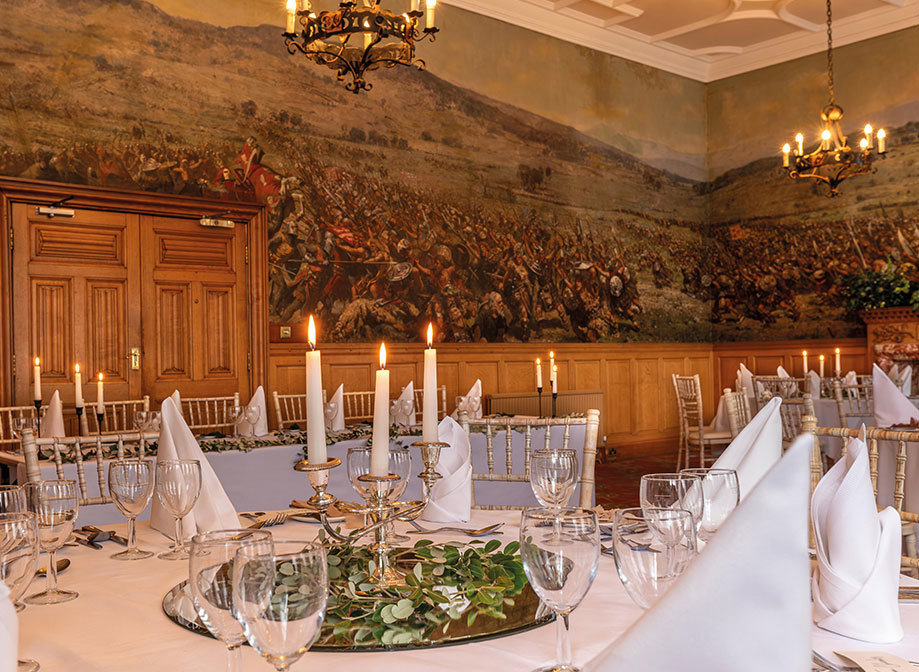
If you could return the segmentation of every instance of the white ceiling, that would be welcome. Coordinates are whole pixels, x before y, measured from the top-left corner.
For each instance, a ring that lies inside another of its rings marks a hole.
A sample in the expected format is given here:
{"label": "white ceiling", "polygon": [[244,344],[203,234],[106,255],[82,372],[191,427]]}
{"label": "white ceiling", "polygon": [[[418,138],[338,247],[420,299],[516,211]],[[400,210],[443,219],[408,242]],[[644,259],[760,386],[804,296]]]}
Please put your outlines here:
{"label": "white ceiling", "polygon": [[[449,4],[595,49],[705,82],[716,80],[821,51],[826,47],[826,0],[442,0]],[[919,24],[919,0],[833,0],[833,43],[839,46]]]}

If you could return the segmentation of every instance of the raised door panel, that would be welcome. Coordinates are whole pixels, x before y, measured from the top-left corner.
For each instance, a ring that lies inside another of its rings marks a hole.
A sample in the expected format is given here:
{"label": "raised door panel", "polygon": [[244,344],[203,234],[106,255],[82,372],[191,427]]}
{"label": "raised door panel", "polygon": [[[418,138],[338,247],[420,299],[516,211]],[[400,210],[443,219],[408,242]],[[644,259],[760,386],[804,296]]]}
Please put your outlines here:
{"label": "raised door panel", "polygon": [[49,220],[42,220],[31,223],[31,261],[38,262],[90,265],[94,266],[105,265],[125,266],[125,231],[123,226],[91,224],[77,225],[72,222]]}
{"label": "raised door panel", "polygon": [[201,334],[205,334],[204,343],[203,377],[207,379],[235,377],[237,368],[235,295],[235,285],[217,285],[205,284],[202,288],[204,310]]}
{"label": "raised door panel", "polygon": [[32,277],[30,292],[32,302],[30,324],[32,325],[30,353],[40,358],[43,381],[53,384],[60,384],[67,381],[70,368],[73,361],[73,280],[69,278]]}
{"label": "raised door panel", "polygon": [[155,326],[157,336],[152,372],[157,381],[164,380],[175,381],[192,379],[191,358],[190,326],[192,322],[191,315],[191,289],[189,284],[164,284],[155,285],[153,314],[157,316]]}
{"label": "raised door panel", "polygon": [[157,227],[154,234],[156,257],[155,266],[156,270],[187,269],[192,268],[210,271],[219,271],[235,273],[236,269],[234,249],[234,237],[232,233],[216,232],[212,229],[194,230],[177,230]]}
{"label": "raised door panel", "polygon": [[86,329],[86,343],[87,371],[90,377],[95,377],[100,371],[109,383],[120,382],[127,382],[129,366],[126,326],[126,304],[127,300],[125,282],[89,280],[86,283],[87,314]]}

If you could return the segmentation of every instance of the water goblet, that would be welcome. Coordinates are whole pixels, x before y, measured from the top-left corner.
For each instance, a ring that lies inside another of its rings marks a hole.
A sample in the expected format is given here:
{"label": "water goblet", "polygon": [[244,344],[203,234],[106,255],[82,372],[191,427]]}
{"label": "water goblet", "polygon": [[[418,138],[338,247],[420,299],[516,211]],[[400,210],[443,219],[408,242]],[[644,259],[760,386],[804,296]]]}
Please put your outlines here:
{"label": "water goblet", "polygon": [[116,507],[128,520],[128,548],[111,556],[115,560],[137,560],[152,557],[153,552],[137,549],[136,532],[136,519],[144,510],[151,499],[154,487],[155,474],[153,461],[148,459],[133,459],[109,462],[108,485],[110,494]]}
{"label": "water goblet", "polygon": [[703,490],[700,476],[688,473],[654,473],[641,476],[639,499],[641,507],[653,507],[683,509],[687,510],[691,514],[698,535],[703,520],[705,503],[703,495]]}
{"label": "water goblet", "polygon": [[236,617],[242,625],[249,644],[279,672],[284,672],[304,654],[318,637],[325,615],[328,591],[328,576],[326,556],[323,545],[313,542],[288,542],[275,540],[272,545],[274,550],[266,555],[257,547],[244,547],[237,552],[233,576],[233,604]]}
{"label": "water goblet", "polygon": [[359,477],[370,472],[370,459],[371,451],[369,446],[363,445],[358,446],[352,446],[348,448],[346,463],[348,475],[355,492],[362,498],[366,499],[369,495],[369,489],[367,485],[359,480]]}
{"label": "water goblet", "polygon": [[569,630],[569,616],[586,595],[596,575],[600,552],[598,519],[595,512],[586,509],[574,508],[525,508],[521,515],[520,550],[523,567],[530,584],[543,603],[557,614],[557,629],[556,663],[539,669],[537,672],[577,672],[580,668],[573,666]]}
{"label": "water goblet", "polygon": [[78,592],[59,590],[55,554],[72,534],[79,507],[78,491],[76,482],[72,480],[50,480],[46,481],[27,483],[24,487],[29,508],[36,518],[40,549],[48,553],[47,589],[24,599],[27,604],[44,605],[65,602],[78,598]]}
{"label": "water goblet", "polygon": [[140,410],[134,412],[133,421],[135,429],[140,433],[144,433],[147,429],[151,419],[149,411]]}
{"label": "water goblet", "polygon": [[272,550],[270,532],[266,530],[215,530],[198,534],[192,538],[189,559],[189,584],[196,609],[202,621],[214,637],[223,642],[227,648],[227,672],[235,672],[241,669],[240,647],[246,640],[241,626],[234,616],[232,605],[232,578],[235,572],[235,560],[237,552],[244,547],[257,547],[261,553],[270,554]]}
{"label": "water goblet", "polygon": [[149,411],[149,422],[148,431],[152,433],[159,433],[161,426],[161,415],[160,411]]}
{"label": "water goblet", "polygon": [[238,439],[240,435],[239,430],[239,423],[244,419],[245,413],[245,407],[239,405],[235,405],[228,408],[228,417],[233,427],[234,437]]}
{"label": "water goblet", "polygon": [[13,485],[0,485],[0,513],[16,513],[27,512],[28,509],[25,492],[21,486]]}
{"label": "water goblet", "polygon": [[28,429],[37,430],[37,422],[35,418],[30,416],[22,416],[18,417],[12,418],[11,425],[11,432],[14,438],[21,439],[23,430]]}
{"label": "water goblet", "polygon": [[571,449],[538,449],[531,454],[530,461],[529,475],[531,487],[536,498],[542,506],[562,507],[567,505],[577,483],[578,475],[578,461],[576,451]]}
{"label": "water goblet", "polygon": [[[12,512],[10,513],[0,513],[0,548],[4,549],[0,556],[0,578],[10,590],[10,597],[17,612],[24,609],[24,605],[19,601],[34,577],[39,553],[38,533],[34,514],[27,512]],[[36,672],[40,665],[32,659],[23,660],[19,659],[16,672]]]}
{"label": "water goblet", "polygon": [[711,538],[738,505],[740,500],[740,489],[736,470],[715,468],[692,468],[681,470],[681,473],[689,473],[700,477],[704,502],[702,522],[698,535],[701,541],[706,542]]}
{"label": "water goblet", "polygon": [[255,426],[260,417],[260,406],[252,404],[245,407],[243,415],[245,421],[252,427],[253,437],[255,434]]}
{"label": "water goblet", "polygon": [[642,608],[648,608],[663,594],[682,573],[697,553],[695,526],[691,515],[688,511],[672,508],[642,507],[617,510],[614,516],[612,546],[618,574],[622,583],[632,600]]}
{"label": "water goblet", "polygon": [[327,430],[332,431],[334,420],[338,412],[338,403],[334,401],[330,401],[324,404],[324,416]]}
{"label": "water goblet", "polygon": [[169,560],[183,560],[188,558],[188,554],[184,547],[182,519],[192,510],[200,493],[202,478],[199,460],[157,460],[156,468],[155,491],[158,498],[168,512],[175,517],[175,542],[172,550],[159,554],[159,558]]}

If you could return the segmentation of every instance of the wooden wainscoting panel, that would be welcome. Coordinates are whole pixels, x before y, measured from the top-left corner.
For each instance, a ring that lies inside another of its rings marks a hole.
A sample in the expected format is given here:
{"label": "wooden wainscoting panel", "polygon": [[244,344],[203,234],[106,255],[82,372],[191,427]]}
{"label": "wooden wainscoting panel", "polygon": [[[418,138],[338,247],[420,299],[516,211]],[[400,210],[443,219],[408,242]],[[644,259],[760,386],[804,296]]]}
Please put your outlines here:
{"label": "wooden wainscoting panel", "polygon": [[88,370],[93,375],[102,372],[106,381],[128,382],[127,336],[125,328],[126,320],[127,298],[126,281],[100,281],[91,279],[86,281],[86,290],[89,306],[87,326]]}
{"label": "wooden wainscoting panel", "polygon": [[604,389],[606,398],[605,407],[601,412],[605,410],[606,416],[605,426],[608,438],[613,436],[626,437],[630,435],[632,430],[632,412],[633,398],[631,392],[632,385],[631,364],[629,359],[606,359],[606,385]]}
{"label": "wooden wainscoting panel", "polygon": [[452,409],[455,404],[455,398],[460,394],[459,389],[459,362],[443,362],[439,360],[437,368],[438,382],[438,386],[446,386],[447,409]]}
{"label": "wooden wainscoting panel", "polygon": [[602,361],[598,359],[585,360],[577,359],[573,363],[573,371],[572,389],[577,390],[593,390],[602,389],[602,374],[603,370]]}
{"label": "wooden wainscoting panel", "polygon": [[633,419],[632,428],[635,433],[648,432],[655,432],[661,429],[660,395],[662,378],[659,358],[650,358],[642,357],[632,360],[633,385],[631,392],[637,403],[632,406]]}
{"label": "wooden wainscoting panel", "polygon": [[[390,371],[390,386],[393,396],[397,396],[405,385],[412,381],[415,389],[421,389],[423,385],[423,379],[416,374],[416,368],[414,363],[396,362],[390,364],[388,362],[387,367]],[[366,389],[373,389],[372,387]]]}
{"label": "wooden wainscoting panel", "polygon": [[[500,389],[499,380],[499,363],[497,360],[493,361],[481,361],[477,356],[476,361],[466,362],[460,366],[460,372],[461,374],[459,388],[456,396],[465,395],[477,379],[481,379],[483,390],[496,390]],[[452,406],[448,402],[448,407]]]}
{"label": "wooden wainscoting panel", "polygon": [[40,358],[43,379],[53,384],[66,381],[69,364],[73,360],[72,351],[73,284],[71,278],[54,278],[32,277],[30,294],[32,298],[31,319],[33,340],[29,351]]}
{"label": "wooden wainscoting panel", "polygon": [[[367,363],[362,364],[332,364],[329,368],[329,376],[323,378],[323,385],[331,395],[338,386],[343,384],[346,392],[354,392],[370,391],[374,389],[375,379],[373,372],[379,367]],[[323,358],[327,357],[324,351]]]}
{"label": "wooden wainscoting panel", "polygon": [[[503,389],[510,393],[515,393],[532,392],[535,388],[535,361],[519,360],[513,360],[504,363],[503,380]],[[543,377],[544,392],[548,389],[549,380],[547,374],[547,367],[543,367]]]}
{"label": "wooden wainscoting panel", "polygon": [[682,357],[667,357],[661,359],[662,384],[659,389],[660,419],[659,430],[679,429],[679,414],[673,384],[667,385],[672,379],[672,374],[683,375],[692,375],[688,372],[687,361]]}
{"label": "wooden wainscoting panel", "polygon": [[154,289],[157,338],[155,356],[150,359],[151,367],[151,374],[155,379],[177,381],[190,379],[192,362],[190,333],[192,324],[191,295],[191,287],[189,283],[156,283]]}

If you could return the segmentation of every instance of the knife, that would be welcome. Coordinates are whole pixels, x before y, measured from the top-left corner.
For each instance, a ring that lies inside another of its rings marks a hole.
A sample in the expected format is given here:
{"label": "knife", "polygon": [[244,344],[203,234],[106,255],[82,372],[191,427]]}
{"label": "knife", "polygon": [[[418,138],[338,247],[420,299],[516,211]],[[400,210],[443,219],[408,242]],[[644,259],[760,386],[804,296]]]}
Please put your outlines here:
{"label": "knife", "polygon": [[90,538],[84,538],[76,534],[74,537],[77,543],[87,546],[91,547],[97,550],[102,550],[102,545]]}

